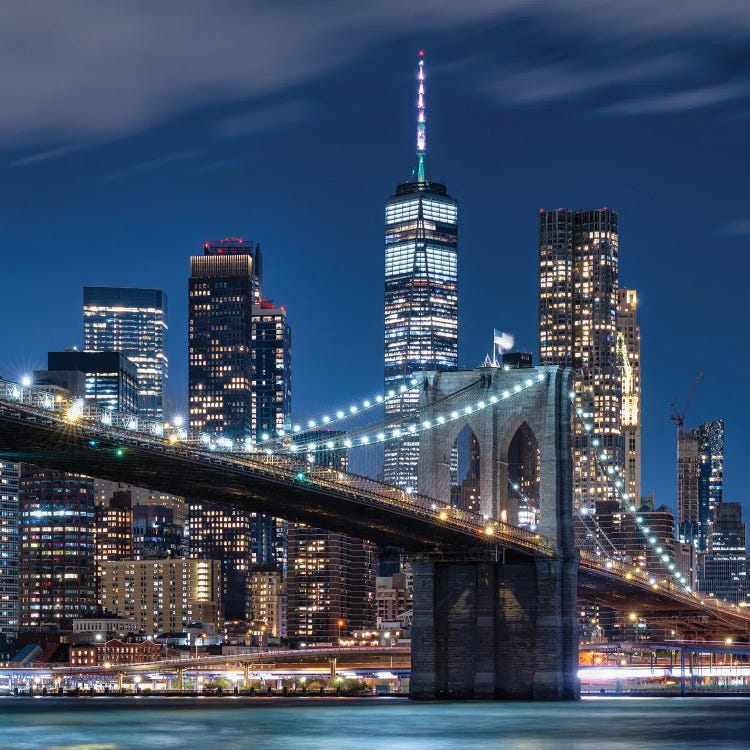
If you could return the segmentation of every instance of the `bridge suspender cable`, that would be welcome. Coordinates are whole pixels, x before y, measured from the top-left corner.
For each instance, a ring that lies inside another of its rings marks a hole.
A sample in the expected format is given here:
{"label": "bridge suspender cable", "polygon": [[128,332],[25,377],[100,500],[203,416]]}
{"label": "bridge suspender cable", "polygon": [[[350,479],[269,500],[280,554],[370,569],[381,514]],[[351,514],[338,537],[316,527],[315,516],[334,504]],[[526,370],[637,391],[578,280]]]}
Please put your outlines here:
{"label": "bridge suspender cable", "polygon": [[492,395],[478,400],[459,409],[448,410],[429,419],[414,421],[406,425],[390,428],[386,428],[357,436],[349,435],[338,437],[325,438],[302,445],[293,443],[275,452],[290,453],[309,453],[322,452],[339,449],[346,449],[397,440],[422,433],[443,425],[460,420],[466,416],[486,409],[534,386],[546,379],[546,374],[539,372],[536,378],[529,378],[508,390],[504,390],[500,395]]}
{"label": "bridge suspender cable", "polygon": [[[659,562],[667,570],[667,575],[672,577],[686,592],[694,593],[682,572],[678,570],[676,564],[647,525],[645,519],[638,514],[638,508],[625,490],[624,482],[617,466],[613,464],[606,453],[602,450],[597,450],[601,445],[601,439],[592,435],[591,443],[596,462],[615,491],[622,510],[630,514],[646,542],[653,550]],[[582,407],[574,409],[575,416],[583,427],[586,433],[593,434],[593,423],[587,420]],[[571,390],[569,397],[571,401],[575,401],[576,393]]]}

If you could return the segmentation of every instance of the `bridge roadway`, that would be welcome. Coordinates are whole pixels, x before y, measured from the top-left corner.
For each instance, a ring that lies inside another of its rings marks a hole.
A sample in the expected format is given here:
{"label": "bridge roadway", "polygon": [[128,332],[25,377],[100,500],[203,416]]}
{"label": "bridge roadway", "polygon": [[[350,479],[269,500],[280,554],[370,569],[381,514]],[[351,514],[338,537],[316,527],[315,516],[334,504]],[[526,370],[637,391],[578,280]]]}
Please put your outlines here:
{"label": "bridge roadway", "polygon": [[[47,394],[0,381],[0,457],[12,461],[22,461],[246,509],[385,544],[397,545],[412,553],[436,555],[455,560],[474,555],[511,562],[538,556],[555,556],[554,544],[537,534],[499,522],[492,523],[492,534],[486,534],[487,524],[478,516],[368,478],[318,466],[301,481],[298,477],[305,460],[293,456],[213,451],[178,437],[186,431],[173,431],[168,438],[101,423],[101,411],[88,408],[69,419],[69,403],[50,401]],[[636,611],[642,616],[687,624],[689,633],[726,632],[750,637],[750,612],[745,608],[689,593],[663,579],[658,581],[624,561],[613,560],[582,550],[577,584],[580,598],[622,611]]]}
{"label": "bridge roadway", "polygon": [[105,424],[84,415],[71,422],[62,414],[39,407],[0,399],[0,456],[9,461],[22,461],[154,489],[165,492],[238,507],[385,544],[396,545],[412,552],[464,548],[492,550],[500,546],[511,553],[554,555],[554,548],[538,534],[497,522],[491,536],[485,533],[485,524],[480,517],[420,495],[408,493],[369,478],[336,471],[329,467],[317,467],[301,481],[297,474],[306,467],[304,459],[281,455],[214,451]]}

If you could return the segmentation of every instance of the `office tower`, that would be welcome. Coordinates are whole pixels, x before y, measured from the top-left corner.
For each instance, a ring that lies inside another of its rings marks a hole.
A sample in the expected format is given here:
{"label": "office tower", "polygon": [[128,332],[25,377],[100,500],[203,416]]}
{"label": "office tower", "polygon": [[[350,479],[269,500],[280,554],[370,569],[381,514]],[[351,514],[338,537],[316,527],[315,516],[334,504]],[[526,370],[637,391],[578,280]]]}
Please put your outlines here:
{"label": "office tower", "polygon": [[224,618],[228,620],[251,620],[249,584],[250,569],[259,562],[253,552],[254,542],[257,538],[257,523],[258,515],[235,508],[191,499],[188,512],[188,540],[190,557],[194,559],[212,559],[221,561],[221,597]]}
{"label": "office tower", "polygon": [[286,310],[282,307],[276,308],[271,300],[263,299],[252,308],[252,422],[252,435],[254,440],[259,441],[265,436],[275,436],[281,432],[289,433],[291,416],[291,329],[286,319]]}
{"label": "office tower", "polygon": [[137,413],[138,405],[138,383],[136,366],[120,352],[91,352],[66,351],[48,353],[48,370],[34,372],[34,384],[38,386],[50,385],[66,387],[72,376],[68,373],[79,372],[84,374],[84,401],[88,404],[124,412]]}
{"label": "office tower", "polygon": [[[238,239],[204,243],[204,256],[192,256],[189,286],[189,419],[191,428],[237,440],[246,441],[289,425],[290,387],[290,331],[284,310],[261,300],[261,253],[257,244]],[[196,500],[189,501],[190,557],[208,557],[222,561],[224,602],[226,619],[248,619],[250,609],[248,576],[252,566],[284,565],[285,521]]]}
{"label": "office tower", "polygon": [[301,524],[291,524],[288,533],[288,566],[286,586],[287,600],[287,633],[289,638],[299,642],[336,642],[339,636],[357,630],[371,628],[375,622],[375,589],[376,555],[375,545],[343,535],[311,528]]}
{"label": "office tower", "polygon": [[21,629],[54,623],[61,624],[96,612],[95,557],[95,516],[93,480],[87,477],[22,463],[19,484],[20,513],[19,614]]}
{"label": "office tower", "polygon": [[218,628],[220,624],[220,589],[221,565],[219,561],[184,559],[171,560],[135,561],[110,561],[102,564],[101,597],[103,608],[109,612],[135,620],[150,638],[165,632],[184,631],[191,622],[198,621],[214,624]]}
{"label": "office tower", "polygon": [[640,328],[637,322],[637,313],[638,299],[636,290],[619,287],[617,310],[617,361],[621,369],[622,409],[621,417],[625,454],[624,479],[626,488],[630,497],[641,498],[641,440],[642,436],[641,413],[641,372],[640,349]]}
{"label": "office tower", "polygon": [[168,375],[167,342],[167,295],[160,290],[150,289],[99,287],[83,287],[83,324],[84,352],[120,352],[136,366],[138,381],[138,400],[137,409],[140,415],[148,418],[161,419],[164,411],[164,397]]}
{"label": "office tower", "polygon": [[[385,391],[397,391],[415,372],[432,369],[449,370],[458,367],[457,203],[448,193],[445,185],[428,179],[425,160],[426,138],[424,55],[420,51],[418,69],[417,119],[417,163],[411,179],[398,185],[395,194],[385,202],[385,260],[384,361]],[[386,482],[405,488],[417,489],[418,436],[386,444],[384,455],[384,477]],[[412,390],[385,403],[385,418],[394,426],[406,423],[414,416],[418,403],[418,392]]]}
{"label": "office tower", "polygon": [[723,484],[724,419],[717,419],[702,424],[694,428],[685,429],[681,426],[678,432],[678,520],[680,540],[695,544],[700,552],[710,551],[713,519],[716,509],[722,502]]}
{"label": "office tower", "polygon": [[[540,364],[576,367],[575,388],[575,405],[586,419],[595,424],[595,434],[588,434],[577,419],[574,423],[574,503],[577,508],[594,508],[597,501],[618,498],[610,480],[598,467],[590,448],[594,447],[622,471],[624,464],[624,447],[622,431],[622,374],[617,362],[618,242],[618,217],[616,212],[603,208],[592,210],[576,211],[568,209],[542,210],[539,215],[539,253],[540,275],[539,306],[540,336]],[[599,441],[598,446],[592,446],[593,439]]]}
{"label": "office tower", "polygon": [[286,636],[286,604],[285,587],[282,572],[275,568],[257,568],[252,571],[250,579],[251,620],[257,628],[265,626],[265,634],[270,637],[279,638]]}
{"label": "office tower", "polygon": [[711,536],[710,551],[703,555],[699,570],[699,588],[703,592],[731,602],[746,602],[750,597],[750,586],[747,551],[746,527],[742,520],[742,507],[740,503],[722,503],[715,504],[715,513],[711,527]]}
{"label": "office tower", "polygon": [[19,464],[0,460],[0,636],[13,638],[18,634],[19,616],[18,605],[19,583]]}
{"label": "office tower", "polygon": [[252,436],[252,322],[253,304],[260,301],[260,271],[258,266],[259,250],[253,243],[240,240],[227,240],[222,243],[210,242],[204,244],[204,256],[192,256],[189,286],[189,427],[213,434],[222,434],[229,438],[244,440]]}

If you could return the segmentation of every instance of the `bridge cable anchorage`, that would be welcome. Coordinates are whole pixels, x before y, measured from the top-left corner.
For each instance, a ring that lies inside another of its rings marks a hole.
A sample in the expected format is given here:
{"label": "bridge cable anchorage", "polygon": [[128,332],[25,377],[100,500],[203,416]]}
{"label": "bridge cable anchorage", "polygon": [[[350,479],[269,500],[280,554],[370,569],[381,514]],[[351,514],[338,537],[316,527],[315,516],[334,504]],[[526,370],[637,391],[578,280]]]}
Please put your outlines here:
{"label": "bridge cable anchorage", "polygon": [[[638,509],[627,492],[618,466],[614,465],[605,450],[593,450],[596,461],[604,476],[616,493],[621,509],[630,514],[646,542],[652,548],[660,564],[665,568],[667,575],[667,582],[670,575],[687,592],[696,597],[685,577],[655,536],[650,534],[650,529],[645,523],[645,519],[638,514]],[[574,412],[575,416],[583,427],[585,433],[591,435],[590,447],[594,449],[599,449],[601,445],[601,439],[593,435],[594,422],[588,421],[582,407],[575,407]],[[649,576],[649,584],[655,588],[659,588],[656,580]],[[573,403],[577,397],[575,391],[571,391],[568,396]]]}
{"label": "bridge cable anchorage", "polygon": [[[546,374],[541,372],[534,378],[529,378],[498,395],[493,394],[461,406],[454,404],[456,408],[428,419],[422,420],[418,419],[395,427],[384,423],[382,429],[373,432],[370,425],[349,433],[345,436],[324,438],[310,441],[307,445],[290,444],[275,452],[286,453],[304,453],[311,454],[336,450],[356,448],[407,438],[459,420],[471,414],[482,411],[510,398],[535,386],[546,379]],[[466,391],[481,383],[480,379],[461,390]]]}

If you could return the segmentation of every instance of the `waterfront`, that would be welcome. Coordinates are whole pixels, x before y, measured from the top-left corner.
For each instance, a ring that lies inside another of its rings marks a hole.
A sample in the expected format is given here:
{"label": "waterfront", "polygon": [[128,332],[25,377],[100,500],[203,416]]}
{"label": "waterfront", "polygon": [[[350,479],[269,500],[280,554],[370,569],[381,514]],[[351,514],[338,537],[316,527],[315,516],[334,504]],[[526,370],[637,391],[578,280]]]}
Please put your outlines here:
{"label": "waterfront", "polygon": [[267,699],[255,701],[227,698],[22,698],[0,698],[0,750],[150,750],[155,748],[237,750],[287,750],[293,748],[340,750],[363,747],[369,750],[435,750],[450,749],[589,750],[605,748],[636,750],[691,748],[731,750],[747,747],[750,734],[750,698],[653,699],[588,699],[578,703],[520,703],[498,702],[447,703],[415,703],[400,699]]}

